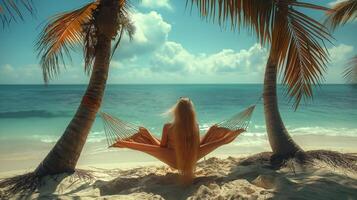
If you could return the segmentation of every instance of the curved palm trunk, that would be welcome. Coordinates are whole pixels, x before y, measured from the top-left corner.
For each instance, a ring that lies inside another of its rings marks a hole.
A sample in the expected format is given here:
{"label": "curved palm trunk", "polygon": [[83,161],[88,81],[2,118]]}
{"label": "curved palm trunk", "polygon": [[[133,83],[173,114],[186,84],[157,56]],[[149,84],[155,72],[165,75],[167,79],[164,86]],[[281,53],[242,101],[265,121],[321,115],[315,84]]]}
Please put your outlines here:
{"label": "curved palm trunk", "polygon": [[264,109],[266,125],[268,136],[269,142],[272,149],[274,155],[281,157],[287,157],[294,156],[296,152],[303,150],[293,141],[285,127],[280,115],[278,106],[277,91],[276,85],[277,79],[277,62],[273,60],[270,54],[267,64],[265,73],[264,86],[264,91],[263,95],[264,99]]}
{"label": "curved palm trunk", "polygon": [[57,143],[38,167],[35,172],[40,176],[44,175],[55,174],[66,172],[73,172],[92,125],[95,119],[101,103],[105,88],[109,69],[109,60],[111,44],[111,40],[101,34],[98,38],[96,49],[100,49],[96,53],[95,61],[89,84],[78,109],[75,115],[62,136],[57,142]]}
{"label": "curved palm trunk", "polygon": [[92,125],[96,117],[96,114],[100,107],[106,85],[108,75],[111,50],[111,39],[116,36],[118,16],[119,1],[115,0],[102,0],[96,11],[95,19],[97,40],[95,48],[95,59],[89,84],[78,109],[75,115],[62,136],[57,142],[53,148],[37,168],[34,173],[38,176],[42,176],[67,172],[74,172],[78,160]]}

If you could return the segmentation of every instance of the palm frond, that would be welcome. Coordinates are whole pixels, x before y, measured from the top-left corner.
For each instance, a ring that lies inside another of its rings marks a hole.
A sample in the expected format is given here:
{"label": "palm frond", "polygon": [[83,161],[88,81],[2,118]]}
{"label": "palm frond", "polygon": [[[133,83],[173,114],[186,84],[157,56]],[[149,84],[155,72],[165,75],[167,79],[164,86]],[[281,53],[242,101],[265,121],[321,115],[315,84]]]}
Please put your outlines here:
{"label": "palm frond", "polygon": [[357,0],[347,0],[336,4],[331,10],[327,12],[327,16],[328,16],[325,23],[330,24],[330,26],[333,28],[331,29],[335,29],[337,26],[346,24],[348,21],[357,19]]}
{"label": "palm frond", "polygon": [[[333,6],[332,10],[328,11],[327,14],[328,17],[325,21],[326,24],[330,25],[332,29],[336,29],[337,26],[346,24],[348,22],[353,20],[357,20],[357,0],[345,0]],[[344,78],[350,83],[357,83],[357,56],[354,56],[348,64],[348,66],[344,72],[343,73]]]}
{"label": "palm frond", "polygon": [[111,56],[112,58],[121,41],[123,34],[126,33],[129,37],[130,40],[132,40],[136,29],[133,23],[130,18],[130,15],[126,9],[124,8],[125,9],[120,9],[119,14],[118,20],[119,28],[119,34],[116,41],[113,49],[112,50],[112,54]]}
{"label": "palm frond", "polygon": [[274,5],[275,1],[271,0],[191,0],[187,0],[187,5],[197,6],[202,17],[210,19],[214,22],[218,22],[221,26],[225,26],[228,21],[233,31],[235,29],[241,30],[240,29],[241,26],[255,32],[262,45],[271,40],[271,33],[270,28],[274,12],[275,12],[275,7]]}
{"label": "palm frond", "polygon": [[60,70],[60,64],[63,64],[65,67],[65,55],[70,59],[70,54],[69,50],[74,48],[83,41],[85,36],[85,32],[84,28],[87,24],[91,22],[93,12],[92,11],[98,7],[98,1],[95,1],[86,5],[79,9],[69,12],[67,12],[57,15],[50,19],[48,23],[40,35],[37,44],[38,56],[42,57],[40,62],[43,72],[43,76],[46,83],[52,78],[58,74]]}
{"label": "palm frond", "polygon": [[225,25],[227,21],[233,29],[238,29],[242,26],[247,28],[251,31],[255,32],[258,39],[263,46],[267,43],[271,44],[271,54],[278,65],[283,77],[283,83],[288,85],[288,94],[295,99],[295,107],[296,109],[302,100],[312,96],[312,86],[319,84],[322,79],[329,56],[325,45],[325,41],[330,41],[331,37],[329,31],[319,22],[294,8],[305,8],[326,11],[330,10],[324,7],[308,3],[289,0],[219,0],[215,1],[207,0],[191,0],[191,5],[195,5],[199,8],[201,16],[216,21],[221,25]]}
{"label": "palm frond", "polygon": [[278,11],[275,24],[276,28],[274,28],[277,32],[273,32],[272,49],[273,53],[278,61],[278,65],[283,77],[282,82],[288,86],[287,93],[292,98],[294,98],[294,104],[296,110],[302,99],[306,100],[308,98],[313,96],[313,87],[320,84],[323,79],[323,76],[326,70],[326,65],[329,60],[329,55],[323,41],[330,41],[331,37],[326,27],[325,27],[317,21],[289,6],[279,5],[279,10],[283,10],[283,12]]}
{"label": "palm frond", "polygon": [[353,57],[348,64],[347,68],[346,69],[343,74],[344,78],[349,82],[347,83],[356,84],[357,84],[357,55]]}
{"label": "palm frond", "polygon": [[32,0],[0,0],[0,19],[4,29],[6,25],[8,25],[13,21],[17,22],[18,18],[19,19],[23,21],[24,20],[24,16],[23,15],[24,11],[28,12],[33,15],[34,11],[33,4]]}

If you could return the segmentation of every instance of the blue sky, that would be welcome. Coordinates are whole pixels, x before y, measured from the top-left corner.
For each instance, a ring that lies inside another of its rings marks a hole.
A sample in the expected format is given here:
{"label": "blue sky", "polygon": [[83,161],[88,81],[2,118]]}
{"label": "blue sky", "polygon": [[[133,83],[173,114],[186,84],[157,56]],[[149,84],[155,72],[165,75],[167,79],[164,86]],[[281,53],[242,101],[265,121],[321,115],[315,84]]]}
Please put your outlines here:
{"label": "blue sky", "polygon": [[[145,0],[139,1],[133,0],[132,18],[137,29],[132,42],[125,38],[112,61],[108,83],[242,83],[262,83],[264,68],[267,57],[268,50],[257,43],[255,36],[244,31],[239,32],[233,32],[229,29],[223,30],[216,24],[200,19],[196,9],[185,9],[185,1],[161,0]],[[74,9],[90,1],[87,0],[63,0],[59,1],[51,0],[45,1],[34,1],[37,8],[36,18],[28,17],[24,23],[13,23],[10,28],[0,31],[0,84],[42,84],[43,80],[34,46],[38,34],[41,30],[41,23],[54,14]],[[341,75],[348,59],[357,54],[357,43],[356,39],[357,27],[357,22],[353,21],[334,32],[335,46],[327,45],[331,55],[331,62],[328,66],[328,71],[325,77],[325,83],[343,83],[344,81]],[[73,62],[69,63],[59,76],[50,82],[50,84],[82,84],[88,82],[88,78],[83,71],[82,51],[78,48],[73,54]],[[315,11],[307,11],[305,12],[319,20],[323,19],[323,14]],[[334,2],[330,0],[318,1],[319,5],[329,6]]]}

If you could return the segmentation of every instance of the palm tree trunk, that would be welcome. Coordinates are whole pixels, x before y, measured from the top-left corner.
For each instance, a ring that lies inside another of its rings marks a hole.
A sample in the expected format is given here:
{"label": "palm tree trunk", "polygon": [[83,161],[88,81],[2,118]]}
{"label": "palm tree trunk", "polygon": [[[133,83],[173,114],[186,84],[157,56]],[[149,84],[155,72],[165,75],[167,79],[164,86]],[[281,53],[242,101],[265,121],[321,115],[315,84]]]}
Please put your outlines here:
{"label": "palm tree trunk", "polygon": [[96,47],[97,51],[89,84],[78,109],[75,115],[66,129],[64,133],[50,152],[37,168],[35,172],[41,176],[69,172],[73,172],[92,125],[95,119],[100,106],[106,85],[109,68],[109,59],[111,48],[111,39],[103,34],[98,36],[98,41]]}
{"label": "palm tree trunk", "polygon": [[46,157],[40,164],[35,171],[36,176],[42,176],[62,173],[67,172],[74,172],[78,160],[91,128],[101,104],[105,89],[108,75],[111,50],[111,39],[114,38],[117,32],[119,1],[115,0],[102,0],[96,11],[95,18],[96,33],[97,41],[95,47],[95,59],[89,84],[75,115],[66,129],[64,133]]}
{"label": "palm tree trunk", "polygon": [[294,156],[298,152],[303,150],[293,141],[285,127],[280,115],[278,106],[277,91],[277,63],[270,54],[267,64],[265,73],[264,86],[264,91],[263,95],[264,99],[264,109],[266,125],[269,142],[272,149],[274,155],[284,158]]}

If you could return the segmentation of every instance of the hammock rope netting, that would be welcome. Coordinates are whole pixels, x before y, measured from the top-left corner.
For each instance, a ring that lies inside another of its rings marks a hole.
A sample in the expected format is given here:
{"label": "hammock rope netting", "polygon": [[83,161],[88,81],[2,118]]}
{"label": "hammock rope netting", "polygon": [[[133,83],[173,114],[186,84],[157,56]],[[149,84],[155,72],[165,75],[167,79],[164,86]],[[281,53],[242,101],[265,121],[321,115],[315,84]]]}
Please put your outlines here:
{"label": "hammock rope netting", "polygon": [[[139,132],[141,126],[128,122],[122,120],[116,117],[101,111],[100,115],[103,121],[104,126],[104,130],[106,137],[108,146],[110,147],[119,141],[126,140],[130,138]],[[222,128],[226,128],[233,131],[241,129],[246,130],[250,124],[250,120],[256,105],[252,105],[241,112],[237,114],[226,120],[224,120],[216,125]]]}

